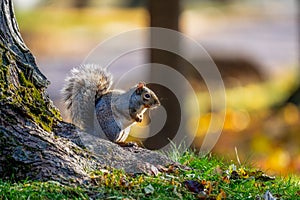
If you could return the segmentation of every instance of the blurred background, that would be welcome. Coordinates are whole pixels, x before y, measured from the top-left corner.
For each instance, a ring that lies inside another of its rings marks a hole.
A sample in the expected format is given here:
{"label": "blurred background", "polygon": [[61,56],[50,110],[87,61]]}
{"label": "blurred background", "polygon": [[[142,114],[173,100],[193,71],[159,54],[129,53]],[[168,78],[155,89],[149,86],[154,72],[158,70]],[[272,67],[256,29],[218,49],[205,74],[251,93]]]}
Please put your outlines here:
{"label": "blurred background", "polygon": [[[222,134],[213,150],[216,153],[236,161],[235,148],[236,146],[241,161],[252,164],[270,173],[281,174],[295,173],[300,175],[300,117],[299,108],[300,104],[299,73],[299,14],[297,0],[171,0],[157,1],[135,0],[67,0],[63,1],[55,0],[14,0],[17,18],[22,35],[27,45],[35,56],[41,70],[51,82],[48,92],[55,105],[60,109],[65,120],[69,120],[61,100],[60,90],[63,86],[64,79],[71,68],[82,63],[89,52],[97,45],[106,39],[119,33],[141,27],[156,26],[168,28],[181,31],[201,44],[208,52],[216,64],[222,76],[226,89],[226,116]],[[200,147],[209,125],[213,111],[210,108],[209,95],[202,80],[194,76],[192,72],[187,72],[187,76],[198,90],[197,96],[201,110],[201,116],[195,116],[191,121],[196,121],[199,125],[193,145],[196,149]],[[153,62],[158,62],[174,66],[174,68],[180,67],[175,59],[161,52],[149,51],[147,55],[139,55],[139,59],[149,59]],[[167,140],[168,134],[156,136],[155,140],[144,141],[145,146],[152,149],[159,148],[158,143],[160,136]],[[137,58],[125,59],[126,65],[131,65]],[[201,62],[198,57],[191,52],[192,59],[196,62]],[[121,45],[130,45],[130,41],[124,41]],[[172,111],[171,102],[164,102],[169,105]]]}

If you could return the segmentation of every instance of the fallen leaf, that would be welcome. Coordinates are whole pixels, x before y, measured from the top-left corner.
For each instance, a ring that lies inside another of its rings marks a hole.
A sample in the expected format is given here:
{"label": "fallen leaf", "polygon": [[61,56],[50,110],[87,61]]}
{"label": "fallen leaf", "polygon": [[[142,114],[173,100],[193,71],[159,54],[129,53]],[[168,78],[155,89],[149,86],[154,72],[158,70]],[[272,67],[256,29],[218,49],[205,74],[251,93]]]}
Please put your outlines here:
{"label": "fallen leaf", "polygon": [[238,172],[234,170],[234,171],[231,172],[230,179],[234,179],[235,180],[240,178]]}
{"label": "fallen leaf", "polygon": [[260,175],[262,176],[256,177],[256,180],[260,180],[265,181],[275,180],[275,176],[269,176],[265,174]]}
{"label": "fallen leaf", "polygon": [[161,172],[168,172],[168,168],[161,165],[157,165],[157,169]]}
{"label": "fallen leaf", "polygon": [[179,167],[177,165],[173,164],[172,164],[167,167],[163,167],[165,166],[158,165],[157,168],[160,172],[171,173],[176,173],[174,174],[178,173],[178,171]]}
{"label": "fallen leaf", "polygon": [[268,189],[264,195],[264,200],[276,200],[275,196],[274,198],[273,195],[271,193],[271,191],[270,193]]}
{"label": "fallen leaf", "polygon": [[125,177],[121,177],[119,181],[120,187],[121,185],[124,189],[125,188],[129,187],[129,183],[126,179]]}
{"label": "fallen leaf", "polygon": [[155,166],[151,165],[151,171],[154,176],[157,176],[159,173],[159,171]]}
{"label": "fallen leaf", "polygon": [[204,185],[203,183],[201,184],[206,186],[205,187],[207,190],[207,194],[210,195],[212,191],[212,185],[210,181],[207,181],[207,183],[206,181]]}
{"label": "fallen leaf", "polygon": [[223,171],[220,166],[217,166],[214,171],[216,174],[221,175],[223,174]]}
{"label": "fallen leaf", "polygon": [[197,181],[191,180],[187,180],[189,181],[184,181],[184,184],[191,192],[198,193],[198,194],[204,191],[204,185],[201,183]]}
{"label": "fallen leaf", "polygon": [[255,173],[254,171],[251,175],[255,177],[256,180],[266,181],[275,180],[275,176],[270,176],[265,174],[261,171],[256,171]]}
{"label": "fallen leaf", "polygon": [[146,195],[153,194],[155,189],[154,188],[150,183],[149,185],[144,188],[144,191]]}
{"label": "fallen leaf", "polygon": [[175,186],[173,190],[173,193],[180,199],[182,199],[182,195],[181,194],[177,192],[177,187]]}
{"label": "fallen leaf", "polygon": [[222,179],[224,182],[229,184],[230,182],[230,180],[229,175],[228,177],[227,175],[222,178]]}
{"label": "fallen leaf", "polygon": [[240,169],[239,170],[240,175],[245,179],[250,177],[249,176],[247,172],[248,171],[244,171],[246,170],[242,168]]}
{"label": "fallen leaf", "polygon": [[226,193],[221,189],[219,194],[217,195],[216,200],[219,200],[226,199]]}

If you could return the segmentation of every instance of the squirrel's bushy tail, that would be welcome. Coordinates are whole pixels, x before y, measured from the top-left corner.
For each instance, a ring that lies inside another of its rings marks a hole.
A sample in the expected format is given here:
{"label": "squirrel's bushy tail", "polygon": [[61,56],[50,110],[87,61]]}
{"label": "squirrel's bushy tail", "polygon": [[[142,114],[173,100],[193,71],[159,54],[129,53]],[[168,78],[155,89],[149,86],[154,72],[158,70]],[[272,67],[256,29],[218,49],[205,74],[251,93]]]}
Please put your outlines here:
{"label": "squirrel's bushy tail", "polygon": [[103,68],[98,65],[86,64],[72,69],[70,76],[67,77],[65,86],[62,90],[63,97],[68,110],[70,110],[72,122],[78,126],[84,129],[88,129],[92,128],[94,120],[95,98],[99,97],[108,92],[112,82],[110,74]]}

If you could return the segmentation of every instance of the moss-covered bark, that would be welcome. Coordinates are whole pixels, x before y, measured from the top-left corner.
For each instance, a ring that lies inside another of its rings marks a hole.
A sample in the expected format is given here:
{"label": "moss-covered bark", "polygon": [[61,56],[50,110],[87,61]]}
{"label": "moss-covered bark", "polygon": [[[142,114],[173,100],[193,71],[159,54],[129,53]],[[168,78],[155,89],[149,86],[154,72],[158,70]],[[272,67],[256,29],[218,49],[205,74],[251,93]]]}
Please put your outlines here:
{"label": "moss-covered bark", "polygon": [[[63,181],[74,180],[80,180],[87,175],[83,168],[91,165],[89,154],[78,146],[80,141],[76,132],[76,128],[68,124],[62,123],[59,111],[53,106],[51,101],[45,91],[49,82],[46,78],[39,70],[33,56],[22,40],[14,15],[12,1],[10,0],[0,0],[0,103],[0,178],[19,180],[28,178],[33,179],[46,180],[50,179]],[[68,139],[62,137],[64,134],[60,132],[68,132]],[[56,135],[53,130],[54,128],[60,133],[60,137]],[[64,127],[64,131],[57,127]],[[74,138],[78,140],[74,144]]]}
{"label": "moss-covered bark", "polygon": [[[22,179],[57,180],[63,181],[78,180],[77,182],[87,175],[83,168],[88,165],[89,155],[75,143],[61,137],[57,137],[52,130],[60,124],[60,115],[57,109],[54,107],[42,88],[38,89],[31,81],[26,78],[24,72],[18,68],[17,64],[14,57],[9,57],[11,52],[7,51],[1,54],[2,60],[6,59],[10,61],[9,64],[1,62],[0,65],[0,161],[0,177],[6,179],[11,179],[18,180]],[[77,133],[70,128],[70,132],[74,135]],[[80,154],[78,155],[78,149],[80,149]]]}
{"label": "moss-covered bark", "polygon": [[[14,58],[9,51],[4,52],[0,53],[1,60],[0,61],[0,104],[5,107],[9,107],[17,113],[23,117],[26,117],[31,120],[35,122],[42,127],[45,131],[50,131],[57,120],[62,120],[59,111],[54,107],[49,99],[45,93],[43,88],[38,88],[29,80],[25,76],[24,72],[18,68],[17,64]],[[2,60],[9,60],[11,63],[4,62]],[[3,45],[1,48],[4,49]]]}
{"label": "moss-covered bark", "polygon": [[15,64],[4,65],[0,62],[1,75],[0,73],[1,102],[1,106],[7,106],[12,108],[16,112],[23,117],[26,117],[31,120],[35,122],[42,127],[45,131],[51,131],[52,128],[56,121],[61,119],[59,111],[54,107],[42,89],[38,89],[27,79],[22,71],[17,68]]}
{"label": "moss-covered bark", "polygon": [[40,72],[36,64],[34,57],[26,46],[20,34],[19,29],[14,16],[12,1],[8,0],[1,0],[0,5],[1,8],[0,15],[0,82],[1,106],[7,106],[12,108],[17,113],[23,117],[27,117],[38,124],[45,130],[50,131],[53,125],[56,121],[61,119],[59,112],[52,104],[45,92],[45,88],[49,83],[45,76]]}

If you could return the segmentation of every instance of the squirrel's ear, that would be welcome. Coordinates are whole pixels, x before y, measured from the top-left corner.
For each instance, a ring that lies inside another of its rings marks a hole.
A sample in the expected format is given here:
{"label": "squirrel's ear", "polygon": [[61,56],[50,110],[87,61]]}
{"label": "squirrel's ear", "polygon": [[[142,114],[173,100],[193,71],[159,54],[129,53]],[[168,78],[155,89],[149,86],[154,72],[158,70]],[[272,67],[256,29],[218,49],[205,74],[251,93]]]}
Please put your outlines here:
{"label": "squirrel's ear", "polygon": [[137,86],[138,90],[140,88],[143,88],[146,84],[143,82],[139,82]]}
{"label": "squirrel's ear", "polygon": [[141,94],[144,86],[147,85],[143,82],[139,82],[137,86],[137,90],[136,88],[137,94]]}

